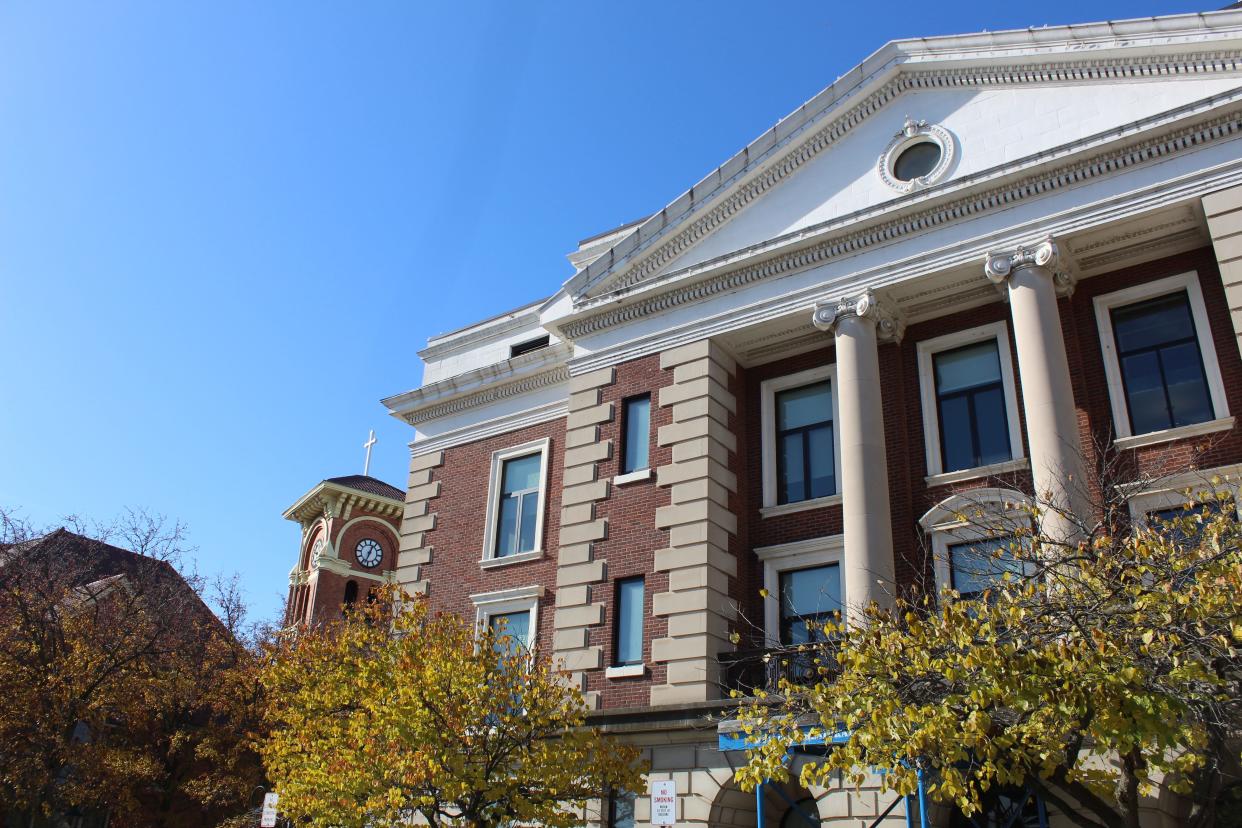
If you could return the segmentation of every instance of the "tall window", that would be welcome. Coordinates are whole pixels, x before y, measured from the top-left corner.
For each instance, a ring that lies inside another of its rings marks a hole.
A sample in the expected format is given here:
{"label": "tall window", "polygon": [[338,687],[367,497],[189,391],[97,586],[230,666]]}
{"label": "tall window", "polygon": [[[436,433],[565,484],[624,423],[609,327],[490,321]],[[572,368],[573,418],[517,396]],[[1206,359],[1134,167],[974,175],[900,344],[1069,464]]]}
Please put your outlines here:
{"label": "tall window", "polygon": [[942,471],[947,472],[978,467],[1009,460],[1012,456],[1009,435],[1009,426],[997,339],[985,341],[936,353],[933,357],[933,365],[942,465]]}
{"label": "tall window", "polygon": [[978,598],[984,591],[1000,582],[1006,572],[1019,577],[1027,571],[1024,563],[1013,556],[1009,548],[1014,541],[1013,537],[996,537],[949,544],[950,585],[964,598]]}
{"label": "tall window", "polygon": [[1213,420],[1213,407],[1187,291],[1183,291],[1111,309],[1111,320],[1132,434],[1139,434]]}
{"label": "tall window", "polygon": [[627,398],[623,404],[623,453],[621,473],[627,474],[649,468],[650,416],[650,394]]}
{"label": "tall window", "polygon": [[840,571],[838,563],[779,572],[779,608],[780,642],[786,645],[799,644],[823,639],[823,624],[834,619],[834,614],[841,611]]}
{"label": "tall window", "polygon": [[777,503],[784,504],[833,495],[836,491],[832,396],[831,383],[825,381],[777,392],[775,396],[777,481]]}
{"label": "tall window", "polygon": [[536,531],[539,508],[542,454],[533,454],[506,460],[503,464],[496,539],[495,556],[499,558],[532,551],[536,548]]}
{"label": "tall window", "polygon": [[635,828],[635,806],[636,796],[633,792],[617,790],[611,793],[609,797],[609,828]]}
{"label": "tall window", "polygon": [[496,639],[494,645],[498,653],[505,652],[512,654],[527,648],[530,636],[530,627],[531,613],[527,610],[522,610],[491,615],[488,620],[489,626]]}
{"label": "tall window", "polygon": [[644,594],[644,580],[642,576],[621,579],[616,583],[614,666],[624,666],[641,664],[643,660]]}

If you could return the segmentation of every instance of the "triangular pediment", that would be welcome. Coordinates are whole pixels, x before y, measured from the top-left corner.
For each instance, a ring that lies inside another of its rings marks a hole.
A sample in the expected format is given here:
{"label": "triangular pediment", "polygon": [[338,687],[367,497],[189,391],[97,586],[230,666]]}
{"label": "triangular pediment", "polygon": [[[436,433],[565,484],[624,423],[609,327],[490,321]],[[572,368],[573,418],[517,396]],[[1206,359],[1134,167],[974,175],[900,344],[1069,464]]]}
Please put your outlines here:
{"label": "triangular pediment", "polygon": [[[750,251],[831,223],[907,209],[913,200],[930,200],[1073,156],[1220,104],[1242,93],[1242,12],[1222,12],[1096,25],[1091,50],[1084,55],[1084,35],[1090,26],[986,34],[890,43],[665,208],[618,237],[609,250],[581,269],[564,287],[576,310],[586,310],[717,263],[745,258]],[[899,150],[912,120],[915,129],[934,130],[950,158],[936,179],[912,189],[891,178],[891,150]]]}

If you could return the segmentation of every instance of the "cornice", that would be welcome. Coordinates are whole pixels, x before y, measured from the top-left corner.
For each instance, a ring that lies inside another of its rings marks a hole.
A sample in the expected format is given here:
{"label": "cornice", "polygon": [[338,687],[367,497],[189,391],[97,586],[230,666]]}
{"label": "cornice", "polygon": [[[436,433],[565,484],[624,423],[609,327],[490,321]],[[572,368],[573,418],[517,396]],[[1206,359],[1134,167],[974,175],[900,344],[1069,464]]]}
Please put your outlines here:
{"label": "cornice", "polygon": [[572,344],[561,342],[545,348],[465,372],[383,400],[391,414],[413,425],[549,385],[568,378],[566,365],[572,353]]}
{"label": "cornice", "polygon": [[[1239,72],[1242,68],[1242,51],[1228,49],[1169,56],[1130,56],[1118,58],[1051,59],[1025,63],[915,70],[897,66],[895,75],[867,97],[810,134],[805,133],[852,95],[835,96],[820,112],[779,141],[772,138],[760,153],[757,140],[711,175],[719,181],[710,191],[698,196],[699,184],[689,192],[692,197],[671,220],[674,211],[665,209],[643,223],[605,254],[569,281],[576,310],[591,308],[643,283],[740,212],[907,91],[1145,80]],[[597,290],[606,280],[607,290]],[[863,87],[871,78],[859,82]]]}
{"label": "cornice", "polygon": [[283,513],[285,519],[301,523],[320,517],[326,513],[341,514],[349,507],[363,508],[380,515],[398,517],[403,513],[404,503],[400,500],[359,491],[349,487],[323,481],[309,491]]}
{"label": "cornice", "polygon": [[444,403],[422,407],[400,414],[401,418],[411,425],[439,419],[500,400],[564,382],[569,379],[569,368],[565,365],[560,365],[551,369],[511,382],[487,388],[478,392],[458,397]]}
{"label": "cornice", "polygon": [[[569,339],[576,339],[657,313],[737,289],[773,277],[779,277],[853,255],[955,222],[999,210],[1119,171],[1162,160],[1242,133],[1242,112],[1234,111],[1117,148],[1112,148],[1091,157],[1039,171],[1022,179],[1010,181],[895,218],[855,229],[861,223],[852,215],[805,230],[796,241],[818,236],[826,239],[715,275],[689,285],[678,286],[632,304],[565,322],[560,328]],[[1129,126],[1128,131],[1142,129],[1142,122]]]}
{"label": "cornice", "polygon": [[411,442],[409,446],[412,457],[476,441],[499,434],[511,432],[532,425],[565,417],[568,411],[568,401],[565,399],[512,414],[477,423],[432,437],[424,437]]}

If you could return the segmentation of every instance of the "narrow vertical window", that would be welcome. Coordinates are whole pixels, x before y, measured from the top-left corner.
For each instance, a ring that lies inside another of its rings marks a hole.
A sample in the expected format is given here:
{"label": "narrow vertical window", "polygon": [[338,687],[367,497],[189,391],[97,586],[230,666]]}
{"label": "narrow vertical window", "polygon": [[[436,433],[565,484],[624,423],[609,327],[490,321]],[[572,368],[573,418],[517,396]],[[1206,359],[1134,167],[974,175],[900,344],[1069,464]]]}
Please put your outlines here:
{"label": "narrow vertical window", "polygon": [[1139,434],[1209,421],[1214,415],[1211,397],[1187,292],[1185,290],[1111,310],[1111,320],[1132,434]]}
{"label": "narrow vertical window", "polygon": [[643,661],[644,593],[644,580],[642,576],[619,580],[616,585],[614,666],[640,665]]}
{"label": "narrow vertical window", "polygon": [[614,790],[609,797],[609,828],[635,828],[635,807],[636,795],[632,792],[620,790]]}
{"label": "narrow vertical window", "polygon": [[623,404],[623,455],[621,473],[627,474],[649,468],[650,417],[650,395],[643,395],[626,399]]}
{"label": "narrow vertical window", "polygon": [[533,454],[504,461],[501,479],[501,485],[495,553],[497,558],[533,551],[536,547],[536,530],[540,496],[541,454]]}
{"label": "narrow vertical window", "polygon": [[941,352],[933,355],[933,360],[943,471],[947,472],[978,467],[1006,461],[1012,458],[1009,433],[1009,424],[997,340],[990,340]]}
{"label": "narrow vertical window", "polygon": [[776,445],[778,504],[792,503],[832,495],[836,492],[832,397],[831,382],[825,381],[801,387],[778,392],[775,398],[776,420]]}
{"label": "narrow vertical window", "polygon": [[514,654],[529,647],[530,635],[530,611],[524,610],[493,615],[487,620],[494,636],[494,646],[498,653]]}

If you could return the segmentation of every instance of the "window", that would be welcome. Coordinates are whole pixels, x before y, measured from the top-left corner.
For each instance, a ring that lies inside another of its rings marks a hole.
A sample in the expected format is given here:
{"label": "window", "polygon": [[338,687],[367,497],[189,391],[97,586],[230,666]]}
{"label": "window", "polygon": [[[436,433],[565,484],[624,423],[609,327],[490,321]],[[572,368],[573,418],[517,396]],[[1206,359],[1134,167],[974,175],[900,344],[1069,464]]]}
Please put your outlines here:
{"label": "window", "polygon": [[912,145],[900,152],[896,158],[893,169],[893,176],[900,181],[906,182],[926,175],[936,168],[942,156],[942,150],[939,145],[931,141],[923,141]]}
{"label": "window", "polygon": [[838,450],[836,429],[837,407],[834,388],[835,374],[833,366],[827,366],[763,382],[761,388],[763,442],[762,446],[764,507],[778,512],[798,510],[786,508],[796,504],[827,505],[822,499],[838,496]]}
{"label": "window", "polygon": [[510,358],[516,357],[521,355],[527,353],[547,347],[550,342],[550,338],[547,334],[527,341],[514,344],[510,346]]}
{"label": "window", "polygon": [[842,611],[847,599],[840,574],[843,546],[843,535],[834,535],[758,548],[753,551],[763,564],[764,584],[767,594],[764,604],[765,639],[768,646],[803,643],[812,639],[807,623],[821,625],[831,619],[834,612]]}
{"label": "window", "polygon": [[644,599],[644,578],[640,576],[619,580],[616,584],[616,595],[614,625],[614,666],[624,666],[641,665],[643,661]]}
{"label": "window", "polygon": [[609,797],[609,828],[635,828],[635,808],[636,796],[633,792],[625,791],[613,791]]}
{"label": "window", "polygon": [[623,404],[623,450],[621,474],[629,474],[649,468],[650,416],[650,394],[627,398]]}
{"label": "window", "polygon": [[1022,457],[1022,445],[1007,328],[1003,321],[918,343],[918,352],[928,473],[932,476],[996,466]]}
{"label": "window", "polygon": [[1215,430],[1216,421],[1229,416],[1197,274],[1192,272],[1140,285],[1095,298],[1095,309],[1107,375],[1115,427],[1123,448],[1152,441],[1126,441],[1125,438],[1183,429],[1168,439]]}
{"label": "window", "polygon": [[493,453],[486,519],[485,540],[482,563],[486,567],[530,560],[542,556],[542,540],[549,440],[540,440]]}
{"label": "window", "polygon": [[779,594],[780,644],[793,645],[823,640],[824,634],[822,628],[826,622],[833,621],[842,608],[839,564],[824,565],[779,572]]}
{"label": "window", "polygon": [[511,639],[511,647],[533,648],[535,644],[538,618],[538,602],[545,592],[542,586],[532,586],[471,595],[470,599],[476,608],[476,623],[479,629],[499,630],[503,624],[505,634]]}
{"label": "window", "polygon": [[[1242,519],[1242,463],[1209,469],[1191,471],[1131,487],[1127,493],[1131,519],[1138,526],[1157,526],[1161,522],[1175,521],[1185,517],[1194,519],[1206,511],[1212,514],[1231,509]],[[1191,540],[1197,538],[1198,532],[1184,538]],[[1184,534],[1180,529],[1173,528],[1180,537]]]}
{"label": "window", "polygon": [[345,584],[343,599],[343,605],[349,606],[355,603],[357,599],[358,589],[358,582],[351,580]]}
{"label": "window", "polygon": [[979,598],[984,591],[1001,581],[1006,572],[1019,577],[1028,571],[1025,563],[1016,559],[1009,549],[1015,538],[1005,536],[953,543],[948,546],[950,580],[949,585],[964,598],[972,599]]}
{"label": "window", "polygon": [[936,505],[918,520],[930,537],[938,586],[956,589],[964,597],[974,597],[999,580],[1006,571],[1017,574],[1029,571],[1026,563],[1016,559],[1008,549],[1016,537],[1024,537],[1031,524],[1027,496],[1015,490],[1000,488],[979,488],[953,495]]}
{"label": "window", "polygon": [[494,614],[488,617],[489,628],[496,637],[494,646],[498,652],[506,651],[511,654],[527,647],[530,635],[531,610],[520,610]]}

